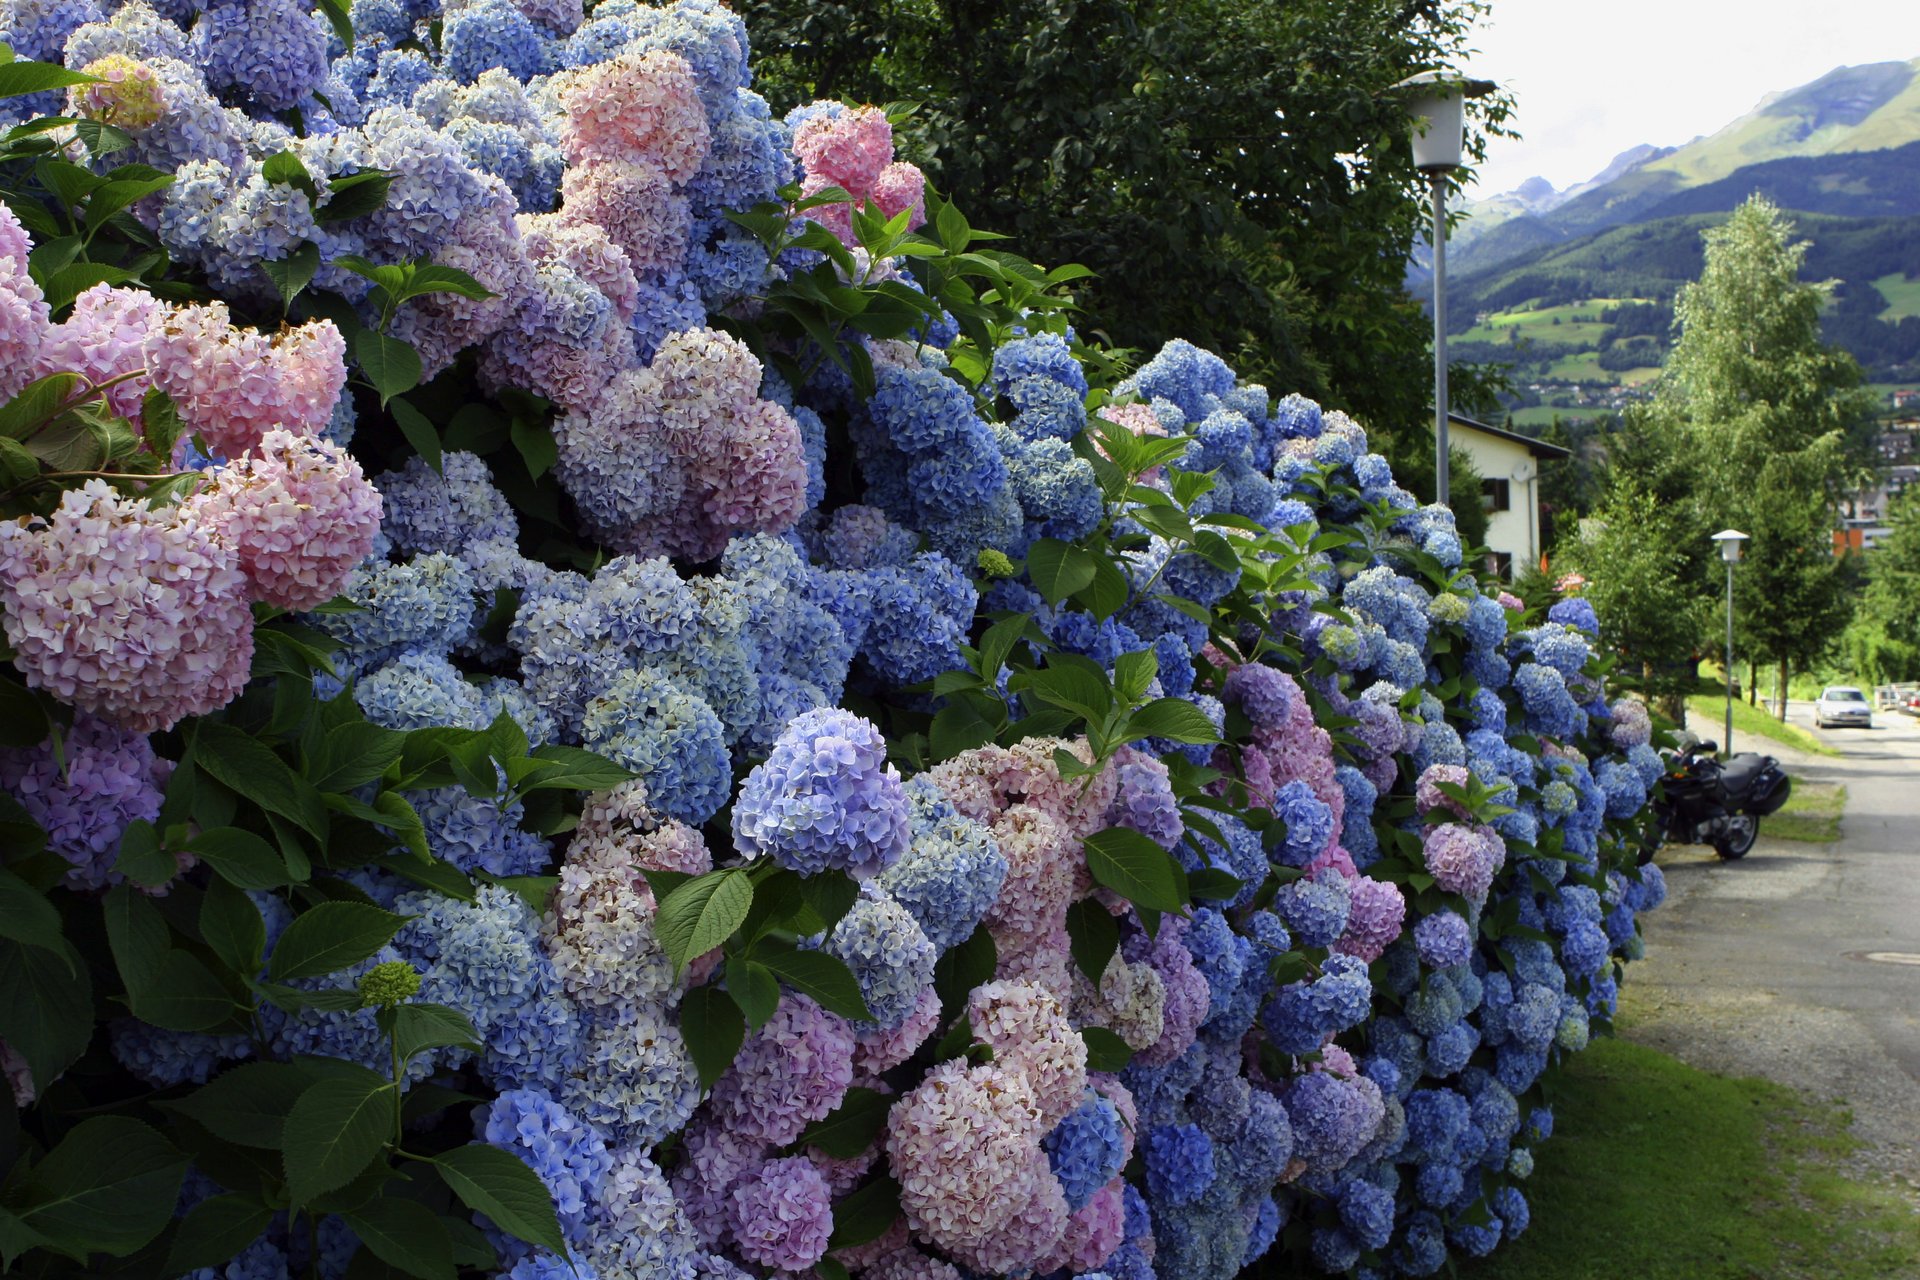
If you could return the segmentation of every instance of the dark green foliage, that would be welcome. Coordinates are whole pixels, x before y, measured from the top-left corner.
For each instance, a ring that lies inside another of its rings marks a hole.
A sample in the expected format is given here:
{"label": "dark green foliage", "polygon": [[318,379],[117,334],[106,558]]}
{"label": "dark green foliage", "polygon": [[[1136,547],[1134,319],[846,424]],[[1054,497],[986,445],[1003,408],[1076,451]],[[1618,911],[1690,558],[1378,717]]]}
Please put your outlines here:
{"label": "dark green foliage", "polygon": [[[902,149],[944,191],[966,190],[975,220],[1012,236],[1036,261],[1085,263],[1097,273],[1078,298],[1117,346],[1150,351],[1177,335],[1214,350],[1279,393],[1296,390],[1355,413],[1377,434],[1423,439],[1430,369],[1425,315],[1400,289],[1401,266],[1424,225],[1423,185],[1411,165],[1405,107],[1384,90],[1413,71],[1456,64],[1484,4],[1435,0],[1361,6],[1317,0],[1278,5],[1242,0],[1015,0],[914,0],[888,5],[751,0],[740,7],[756,37],[759,88],[779,111],[818,97],[919,104],[900,130]],[[1498,129],[1508,103],[1495,97],[1481,109],[1480,127]]]}

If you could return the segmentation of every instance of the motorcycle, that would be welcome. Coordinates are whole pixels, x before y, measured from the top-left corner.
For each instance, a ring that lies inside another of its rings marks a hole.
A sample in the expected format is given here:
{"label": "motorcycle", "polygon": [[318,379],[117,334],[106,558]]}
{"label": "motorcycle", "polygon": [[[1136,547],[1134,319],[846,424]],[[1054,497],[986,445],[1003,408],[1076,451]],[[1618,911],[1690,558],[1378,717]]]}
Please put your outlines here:
{"label": "motorcycle", "polygon": [[1724,761],[1716,757],[1717,743],[1684,734],[1675,749],[1666,753],[1669,768],[1653,801],[1654,819],[1652,834],[1639,859],[1642,864],[1650,861],[1663,841],[1710,844],[1722,860],[1736,860],[1748,854],[1757,838],[1760,818],[1780,810],[1791,793],[1791,780],[1774,757],[1752,753],[1739,753]]}

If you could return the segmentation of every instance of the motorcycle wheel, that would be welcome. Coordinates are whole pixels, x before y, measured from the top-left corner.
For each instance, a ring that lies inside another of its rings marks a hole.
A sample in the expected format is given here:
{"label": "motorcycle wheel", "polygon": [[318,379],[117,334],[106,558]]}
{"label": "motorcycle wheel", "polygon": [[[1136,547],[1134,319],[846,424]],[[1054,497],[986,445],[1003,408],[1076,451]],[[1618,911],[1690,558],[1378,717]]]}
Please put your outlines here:
{"label": "motorcycle wheel", "polygon": [[1757,838],[1758,818],[1750,814],[1735,814],[1728,817],[1723,828],[1716,838],[1714,844],[1718,856],[1724,860],[1736,860],[1745,856],[1752,848]]}

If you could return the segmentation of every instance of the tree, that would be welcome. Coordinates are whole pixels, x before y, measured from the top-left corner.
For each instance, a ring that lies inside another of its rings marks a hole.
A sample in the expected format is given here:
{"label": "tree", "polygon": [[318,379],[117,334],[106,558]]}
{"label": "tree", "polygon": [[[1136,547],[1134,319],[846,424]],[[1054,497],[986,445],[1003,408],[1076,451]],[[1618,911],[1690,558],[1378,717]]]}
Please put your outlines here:
{"label": "tree", "polygon": [[1864,679],[1879,684],[1920,678],[1920,490],[1909,490],[1894,501],[1889,512],[1891,536],[1864,557],[1867,580],[1855,613],[1843,639],[1842,647],[1851,668]]}
{"label": "tree", "polygon": [[[1046,263],[1082,262],[1098,273],[1081,300],[1116,345],[1151,351],[1177,335],[1216,350],[1278,394],[1296,390],[1353,413],[1382,439],[1381,450],[1398,462],[1431,446],[1429,324],[1402,286],[1404,265],[1424,225],[1423,181],[1411,164],[1405,103],[1385,90],[1415,70],[1458,66],[1483,0],[1421,0],[1360,5],[1338,0],[958,0],[747,0],[741,7],[758,41],[758,86],[778,112],[818,96],[919,103],[901,129],[903,147],[942,189],[968,191],[975,223],[1014,236],[1022,252]],[[1475,104],[1474,155],[1505,117],[1510,103],[1499,96]]]}
{"label": "tree", "polygon": [[1664,700],[1666,713],[1683,720],[1683,696],[1691,689],[1703,601],[1697,586],[1686,573],[1688,521],[1685,513],[1631,475],[1620,475],[1586,529],[1562,546],[1556,568],[1577,571],[1589,580],[1585,591],[1601,620],[1603,642],[1638,667],[1648,693]]}
{"label": "tree", "polygon": [[1835,641],[1851,604],[1848,566],[1835,562],[1830,535],[1836,504],[1858,477],[1856,441],[1864,438],[1872,408],[1853,358],[1819,341],[1819,317],[1828,287],[1799,279],[1808,245],[1792,241],[1793,225],[1768,201],[1756,195],[1705,236],[1705,259],[1700,279],[1682,288],[1675,302],[1676,342],[1655,396],[1651,422],[1684,437],[1681,468],[1666,480],[1688,484],[1695,509],[1712,525],[1739,527],[1753,536],[1735,587],[1741,631],[1757,656],[1777,667],[1776,713],[1784,718],[1786,685],[1791,669],[1803,669]]}

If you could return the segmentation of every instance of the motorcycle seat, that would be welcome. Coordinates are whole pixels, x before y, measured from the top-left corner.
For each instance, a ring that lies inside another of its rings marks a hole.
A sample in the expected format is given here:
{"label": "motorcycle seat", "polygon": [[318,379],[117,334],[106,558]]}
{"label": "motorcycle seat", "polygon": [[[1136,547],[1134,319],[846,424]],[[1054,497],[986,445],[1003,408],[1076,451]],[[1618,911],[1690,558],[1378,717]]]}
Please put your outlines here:
{"label": "motorcycle seat", "polygon": [[1748,789],[1754,781],[1766,768],[1768,758],[1754,753],[1740,753],[1724,763],[1721,771],[1720,784],[1728,794],[1737,794]]}

